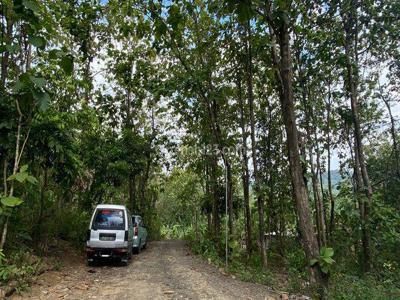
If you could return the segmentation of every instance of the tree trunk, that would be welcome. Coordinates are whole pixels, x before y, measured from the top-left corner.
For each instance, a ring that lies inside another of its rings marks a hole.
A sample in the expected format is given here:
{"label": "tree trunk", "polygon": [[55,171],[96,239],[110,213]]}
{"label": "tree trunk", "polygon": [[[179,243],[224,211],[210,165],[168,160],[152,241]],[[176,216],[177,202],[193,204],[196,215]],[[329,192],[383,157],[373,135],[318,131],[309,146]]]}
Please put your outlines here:
{"label": "tree trunk", "polygon": [[195,211],[194,219],[195,235],[196,240],[198,241],[200,238],[199,234],[198,219],[198,211],[197,207],[198,206],[194,207],[194,213]]}
{"label": "tree trunk", "polygon": [[245,220],[246,243],[246,247],[247,255],[250,256],[252,252],[252,247],[251,238],[252,234],[251,221],[250,200],[249,191],[249,171],[248,167],[247,144],[247,136],[245,115],[244,104],[243,105],[242,93],[241,78],[238,78],[237,82],[238,94],[238,98],[240,109],[240,118],[242,141],[242,146],[241,150],[242,160],[242,177],[243,193]]}
{"label": "tree trunk", "polygon": [[43,174],[43,182],[40,193],[39,212],[37,222],[35,226],[34,235],[36,242],[40,241],[41,235],[41,229],[45,205],[45,194],[47,189],[48,181],[48,171],[47,167],[44,167]]}
{"label": "tree trunk", "polygon": [[3,194],[6,195],[8,194],[8,190],[7,175],[8,161],[7,157],[4,157],[3,164]]}
{"label": "tree trunk", "polygon": [[232,172],[230,163],[226,163],[226,193],[228,209],[228,222],[229,238],[230,240],[233,236],[233,201],[232,197],[233,193],[232,188]]}
{"label": "tree trunk", "polygon": [[369,214],[373,193],[369,178],[368,172],[366,166],[362,140],[362,137],[360,121],[358,110],[358,15],[357,17],[358,4],[358,0],[353,0],[349,3],[349,7],[341,7],[341,14],[343,22],[345,37],[344,47],[346,60],[347,82],[347,90],[349,94],[354,128],[355,146],[355,155],[357,158],[361,173],[363,189],[365,192],[367,199],[364,203],[364,217],[361,222],[362,223],[364,259],[363,264],[365,273],[371,269],[371,241],[369,225]]}
{"label": "tree trunk", "polygon": [[[12,175],[15,175],[17,172],[19,167],[20,155],[20,142],[21,138],[22,120],[22,114],[19,107],[19,103],[17,99],[16,101],[16,105],[18,113],[19,113],[17,131],[15,149],[14,164],[13,171]],[[6,240],[8,229],[9,216],[7,216],[3,229],[1,238],[0,243],[0,249],[1,251],[4,247]],[[14,188],[14,181],[12,181],[11,184],[9,195],[11,197],[13,196]]]}
{"label": "tree trunk", "polygon": [[[279,93],[282,111],[282,116],[284,121],[287,137],[287,144],[289,155],[289,165],[291,176],[294,196],[299,223],[299,227],[303,241],[303,246],[308,260],[315,258],[319,255],[319,249],[317,240],[315,236],[313,226],[307,191],[303,177],[303,170],[300,158],[298,140],[299,142],[296,120],[292,86],[292,72],[288,25],[284,22],[281,23],[277,35],[280,47],[279,77],[281,85]],[[312,282],[321,282],[323,276],[319,266],[316,264],[310,267]]]}
{"label": "tree trunk", "polygon": [[[319,234],[320,240],[320,246],[327,246],[327,241],[326,214],[324,202],[324,197],[322,177],[321,173],[320,156],[318,139],[316,127],[312,128],[314,140],[312,144],[314,147],[310,151],[311,158],[310,159],[313,182],[313,188],[315,189],[319,215],[318,218],[320,230]],[[314,110],[313,107],[309,107],[310,115],[310,119],[312,120],[313,124],[317,124],[317,120],[315,120]],[[314,166],[312,151],[315,150],[316,154],[316,166]],[[309,91],[309,101],[312,102],[311,95]]]}
{"label": "tree trunk", "polygon": [[395,159],[396,167],[396,172],[399,177],[400,175],[400,165],[399,152],[397,140],[395,124],[395,120],[393,116],[390,104],[388,100],[383,94],[383,93],[382,89],[380,94],[383,101],[388,111],[389,116],[391,125],[390,130],[392,140],[393,154]]}
{"label": "tree trunk", "polygon": [[[226,199],[228,211],[228,240],[230,241],[233,235],[233,205],[232,184],[231,165],[229,160],[225,152],[224,143],[221,136],[221,131],[218,115],[219,110],[218,105],[215,99],[212,99],[211,104],[208,100],[205,104],[206,104],[211,122],[211,130],[213,134],[213,137],[216,143],[221,157],[224,163],[226,175]],[[217,165],[217,161],[215,161],[216,167]]]}
{"label": "tree trunk", "polygon": [[[302,96],[301,98],[303,106],[305,118],[306,138],[306,143],[308,146],[308,152],[311,174],[311,179],[313,195],[315,206],[315,213],[318,236],[318,245],[321,247],[326,245],[326,241],[325,212],[318,179],[318,171],[320,168],[318,147],[316,147],[317,155],[317,171],[315,170],[313,153],[314,151],[314,144],[318,144],[316,130],[311,128],[311,122],[315,123],[312,104],[312,100],[310,91],[306,85],[306,80],[304,71],[301,64],[300,54],[298,51],[297,57],[299,68],[299,79],[302,90]],[[304,159],[306,155],[306,145],[304,145]],[[304,167],[304,172],[307,170]]]}
{"label": "tree trunk", "polygon": [[3,250],[4,248],[5,243],[8,231],[8,228],[9,216],[7,216],[6,219],[5,223],[3,227],[1,239],[0,244],[0,250]]}
{"label": "tree trunk", "polygon": [[[207,156],[205,156],[205,194],[208,200],[209,199],[213,199],[212,194],[210,187],[210,181],[209,168],[209,164],[207,160]],[[214,233],[213,232],[213,203],[214,202],[210,203],[210,208],[207,209],[207,218],[208,230],[209,236],[213,237]]]}
{"label": "tree trunk", "polygon": [[[202,101],[205,108],[208,114],[209,119],[208,123],[210,124],[211,130],[215,144],[217,145],[220,155],[224,163],[225,167],[229,170],[231,167],[228,159],[224,153],[224,146],[225,142],[222,137],[220,124],[218,116],[219,110],[217,102],[214,96],[210,102],[209,95],[214,93],[215,89],[213,86],[211,73],[208,72],[206,82],[201,81],[194,81],[193,87],[198,96]],[[190,66],[190,63],[188,63],[179,51],[179,46],[172,37],[171,39],[172,49],[176,57],[180,62],[185,70],[189,74],[194,75],[194,73]],[[229,176],[227,181],[228,189],[227,198],[228,206],[229,210],[233,210],[232,183]],[[229,211],[228,214],[230,218],[229,224],[232,224],[229,234],[232,235],[233,230],[233,211]]]}
{"label": "tree trunk", "polygon": [[131,92],[129,88],[127,90],[126,103],[127,109],[126,113],[126,117],[125,124],[126,122],[126,127],[131,128],[132,124],[131,106]]}
{"label": "tree trunk", "polygon": [[213,238],[215,243],[219,245],[218,241],[220,234],[220,227],[219,206],[219,200],[218,189],[217,168],[217,161],[216,157],[212,156],[211,161],[211,187],[213,200],[212,207]]}
{"label": "tree trunk", "polygon": [[208,232],[212,238],[212,220],[211,216],[212,217],[210,213],[207,213],[207,226]]}
{"label": "tree trunk", "polygon": [[365,272],[369,271],[370,265],[371,254],[370,243],[371,238],[370,235],[370,231],[367,223],[369,216],[369,212],[368,201],[364,201],[360,193],[364,187],[362,179],[362,175],[360,169],[360,162],[359,149],[357,141],[354,136],[355,143],[354,141],[354,155],[356,186],[356,198],[358,202],[359,206],[360,215],[361,221],[361,231],[362,235],[361,239],[363,248],[363,267]]}
{"label": "tree trunk", "polygon": [[[11,15],[12,7],[7,7],[6,8],[4,4],[2,4],[3,10],[3,16],[5,16],[6,24],[5,28],[2,28],[4,36],[4,44],[6,45],[10,45],[12,40],[12,35],[13,27],[14,23],[11,17]],[[9,51],[6,51],[2,53],[1,68],[1,76],[2,88],[5,88],[5,86],[8,74],[9,62],[10,55]]]}
{"label": "tree trunk", "polygon": [[315,149],[316,153],[316,174],[317,178],[319,175],[319,182],[317,179],[317,183],[321,191],[320,206],[321,204],[321,213],[322,213],[321,217],[323,221],[323,225],[324,231],[323,233],[325,241],[325,245],[327,244],[328,236],[328,224],[326,207],[325,202],[326,204],[326,196],[323,185],[324,186],[323,182],[321,164],[321,157],[318,139],[316,130],[314,130]]}
{"label": "tree trunk", "polygon": [[313,164],[313,160],[312,151],[310,148],[309,153],[309,157],[311,166],[309,167],[311,168],[312,182],[313,194],[315,203],[316,211],[316,217],[318,232],[318,236],[319,240],[318,240],[320,247],[322,246],[326,246],[326,230],[325,225],[324,210],[320,192],[319,191],[319,186],[318,182],[317,173],[316,174]]}
{"label": "tree trunk", "polygon": [[129,202],[131,205],[132,209],[132,213],[136,213],[137,210],[136,187],[135,181],[136,177],[134,174],[133,176],[129,178],[128,186],[129,192]]}
{"label": "tree trunk", "polygon": [[327,124],[326,128],[327,144],[327,172],[328,188],[328,192],[330,203],[330,211],[329,232],[328,236],[330,240],[334,229],[334,216],[335,202],[332,191],[331,167],[331,142],[330,138],[331,124],[331,83],[329,80],[328,87],[328,92],[327,115],[327,121],[326,119]]}
{"label": "tree trunk", "polygon": [[257,162],[257,148],[255,136],[255,127],[254,104],[253,87],[252,60],[251,37],[251,32],[250,21],[248,21],[246,28],[247,32],[246,41],[245,45],[247,54],[246,65],[246,74],[247,92],[249,109],[250,121],[251,148],[253,167],[253,171],[255,183],[255,190],[257,198],[258,219],[259,239],[260,254],[262,266],[265,268],[267,267],[267,260],[266,249],[265,236],[264,205],[264,201],[261,190],[261,185]]}

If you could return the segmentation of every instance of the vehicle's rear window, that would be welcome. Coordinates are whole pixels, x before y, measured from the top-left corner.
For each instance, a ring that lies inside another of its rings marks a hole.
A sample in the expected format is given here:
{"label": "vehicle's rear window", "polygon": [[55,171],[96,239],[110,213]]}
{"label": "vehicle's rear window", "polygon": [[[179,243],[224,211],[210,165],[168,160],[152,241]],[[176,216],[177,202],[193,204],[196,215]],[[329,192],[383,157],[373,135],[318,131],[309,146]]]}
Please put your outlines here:
{"label": "vehicle's rear window", "polygon": [[125,224],[124,211],[120,209],[97,209],[97,211],[92,225],[92,229],[101,229],[120,230],[124,230],[125,228]]}

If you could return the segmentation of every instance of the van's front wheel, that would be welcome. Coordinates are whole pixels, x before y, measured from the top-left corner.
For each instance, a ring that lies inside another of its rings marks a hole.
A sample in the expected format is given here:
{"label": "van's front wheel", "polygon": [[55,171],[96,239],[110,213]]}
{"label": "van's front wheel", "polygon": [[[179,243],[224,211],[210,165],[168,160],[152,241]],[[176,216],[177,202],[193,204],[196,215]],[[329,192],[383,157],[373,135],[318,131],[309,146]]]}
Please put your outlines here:
{"label": "van's front wheel", "polygon": [[93,259],[87,259],[87,266],[92,267],[96,265],[96,261],[93,257]]}
{"label": "van's front wheel", "polygon": [[121,258],[120,262],[122,266],[127,266],[129,261],[129,256],[127,255],[126,257],[122,258]]}
{"label": "van's front wheel", "polygon": [[134,254],[139,254],[140,250],[140,248],[142,241],[139,241],[139,246],[135,247],[132,248],[133,255]]}

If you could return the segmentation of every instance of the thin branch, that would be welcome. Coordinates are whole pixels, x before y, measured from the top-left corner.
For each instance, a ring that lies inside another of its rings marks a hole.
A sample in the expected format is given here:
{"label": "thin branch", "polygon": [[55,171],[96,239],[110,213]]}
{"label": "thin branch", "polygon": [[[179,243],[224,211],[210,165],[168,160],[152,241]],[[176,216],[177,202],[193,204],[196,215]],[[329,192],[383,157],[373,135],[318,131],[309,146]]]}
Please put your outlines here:
{"label": "thin branch", "polygon": [[19,165],[24,149],[26,144],[29,137],[30,132],[31,128],[30,126],[29,128],[25,138],[19,154],[18,161],[18,165]]}
{"label": "thin branch", "polygon": [[4,159],[3,174],[4,190],[4,195],[7,195],[8,191],[7,178],[7,170],[8,162],[7,158]]}

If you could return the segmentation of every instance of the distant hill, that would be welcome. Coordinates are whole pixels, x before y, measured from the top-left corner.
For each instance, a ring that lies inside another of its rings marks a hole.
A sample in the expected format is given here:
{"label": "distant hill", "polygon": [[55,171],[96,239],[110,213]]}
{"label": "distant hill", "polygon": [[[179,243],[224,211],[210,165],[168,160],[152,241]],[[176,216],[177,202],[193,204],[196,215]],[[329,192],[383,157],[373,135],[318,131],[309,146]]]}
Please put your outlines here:
{"label": "distant hill", "polygon": [[[339,170],[331,170],[331,178],[332,186],[335,186],[346,178],[342,178],[342,177]],[[323,185],[326,186],[327,186],[328,182],[328,173],[324,173],[323,175],[322,173],[322,177]]]}
{"label": "distant hill", "polygon": [[[340,182],[344,181],[346,178],[347,177],[343,178],[342,177],[339,170],[332,170],[331,173],[331,178],[333,194],[336,195],[339,191],[336,187],[338,186]],[[322,173],[323,188],[326,189],[327,189],[328,185],[328,173],[324,173],[323,175]],[[308,181],[308,187],[310,191],[312,190],[312,186],[311,181]]]}

